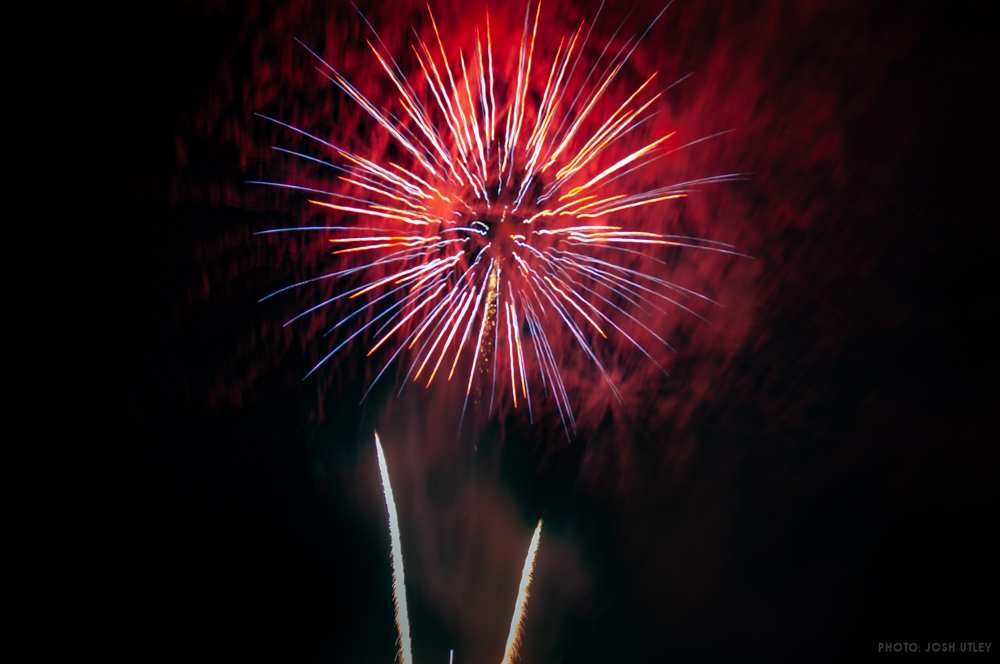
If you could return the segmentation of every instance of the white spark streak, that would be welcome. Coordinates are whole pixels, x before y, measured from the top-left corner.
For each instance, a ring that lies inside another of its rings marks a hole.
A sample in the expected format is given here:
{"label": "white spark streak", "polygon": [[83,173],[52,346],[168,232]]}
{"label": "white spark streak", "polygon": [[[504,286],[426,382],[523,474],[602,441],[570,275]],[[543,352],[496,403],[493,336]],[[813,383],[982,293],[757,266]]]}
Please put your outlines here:
{"label": "white spark streak", "polygon": [[402,551],[398,517],[386,462],[377,432],[375,432],[375,442],[381,479],[387,507],[390,532],[390,539],[393,587],[393,598],[399,645],[397,660],[401,664],[412,664],[413,660],[412,656],[410,628],[406,599],[406,591]]}
{"label": "white spark streak", "polygon": [[542,522],[540,519],[534,531],[523,567],[519,589],[503,658],[501,664],[512,664],[516,661],[521,642],[521,634],[525,616],[530,586],[533,576],[535,560],[541,537]]}

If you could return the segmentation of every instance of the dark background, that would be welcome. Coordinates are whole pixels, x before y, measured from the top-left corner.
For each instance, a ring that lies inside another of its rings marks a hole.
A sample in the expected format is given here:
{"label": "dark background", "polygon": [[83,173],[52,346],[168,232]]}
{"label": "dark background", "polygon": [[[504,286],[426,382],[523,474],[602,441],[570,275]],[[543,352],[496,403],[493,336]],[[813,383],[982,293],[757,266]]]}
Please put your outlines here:
{"label": "dark background", "polygon": [[[741,390],[719,386],[720,396],[670,433],[699,439],[681,479],[662,480],[661,431],[631,432],[638,460],[627,494],[576,481],[583,451],[565,452],[539,472],[518,452],[505,452],[496,477],[529,522],[544,511],[548,529],[587,560],[591,579],[572,613],[528,619],[525,661],[829,661],[874,656],[878,640],[997,640],[995,350],[998,299],[995,275],[994,157],[984,139],[995,124],[984,97],[995,79],[986,2],[837,4],[836,14],[862,36],[844,47],[811,34],[815,51],[843,62],[839,91],[866,90],[863,108],[844,129],[846,187],[815,190],[821,211],[805,233],[786,237],[791,277],[770,295],[768,310],[754,323],[770,330],[765,339],[740,351],[735,367]],[[109,241],[128,262],[130,277],[118,286],[129,307],[121,344],[127,448],[116,505],[122,513],[115,573],[123,582],[126,621],[114,636],[134,661],[389,661],[393,637],[387,556],[369,441],[374,414],[353,408],[349,393],[315,420],[316,386],[299,382],[299,367],[266,370],[239,402],[214,400],[235,341],[263,315],[253,302],[274,280],[262,267],[241,293],[191,300],[209,261],[235,260],[239,246],[204,253],[197,248],[263,223],[258,214],[216,199],[176,196],[177,188],[244,177],[235,155],[202,139],[179,166],[176,139],[214,90],[219,61],[231,52],[241,3],[176,3],[117,17],[140,30],[117,31],[125,113],[121,119],[133,205]],[[464,643],[426,602],[411,599],[417,659],[447,661],[447,645]],[[339,468],[359,468],[358,489],[345,488]],[[809,58],[775,63],[778,72],[811,66]],[[867,57],[898,44],[897,58]],[[561,634],[554,644],[533,634],[548,629]],[[540,572],[558,578],[559,568],[542,563]]]}

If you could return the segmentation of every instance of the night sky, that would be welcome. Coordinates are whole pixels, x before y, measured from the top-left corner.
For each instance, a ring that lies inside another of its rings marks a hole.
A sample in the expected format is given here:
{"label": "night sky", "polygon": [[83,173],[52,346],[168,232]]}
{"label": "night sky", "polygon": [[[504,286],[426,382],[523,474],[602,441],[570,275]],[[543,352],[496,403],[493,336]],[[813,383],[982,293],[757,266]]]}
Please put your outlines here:
{"label": "night sky", "polygon": [[[642,65],[693,76],[669,103],[681,128],[737,130],[684,166],[753,172],[749,182],[715,187],[679,213],[692,227],[738,243],[753,259],[681,264],[677,269],[721,300],[708,324],[677,326],[669,379],[650,372],[624,377],[627,408],[609,408],[599,379],[573,374],[580,393],[585,427],[570,445],[555,427],[531,427],[518,412],[456,436],[454,403],[414,390],[396,398],[391,382],[358,407],[369,374],[351,358],[303,382],[320,348],[304,329],[276,332],[296,303],[261,306],[256,299],[295,276],[281,252],[252,232],[299,219],[302,198],[248,195],[243,180],[281,173],[268,151],[276,133],[251,114],[319,100],[333,125],[339,107],[293,42],[295,36],[362,59],[359,23],[348,3],[299,1],[290,3],[186,2],[130,10],[143,30],[119,32],[128,158],[115,161],[135,199],[116,236],[129,263],[123,296],[132,304],[121,336],[130,463],[120,497],[127,618],[119,636],[134,661],[389,662],[395,643],[385,514],[371,439],[376,426],[384,439],[402,521],[415,659],[420,662],[484,662],[500,660],[524,552],[537,518],[546,520],[521,662],[853,661],[877,655],[878,641],[992,641],[997,648],[995,348],[997,313],[993,156],[984,139],[995,122],[983,97],[994,79],[985,2],[678,2],[638,52]],[[364,5],[386,36],[405,30],[410,13]],[[568,2],[571,16],[592,14],[589,3]],[[647,21],[659,8],[638,4],[635,20]]]}

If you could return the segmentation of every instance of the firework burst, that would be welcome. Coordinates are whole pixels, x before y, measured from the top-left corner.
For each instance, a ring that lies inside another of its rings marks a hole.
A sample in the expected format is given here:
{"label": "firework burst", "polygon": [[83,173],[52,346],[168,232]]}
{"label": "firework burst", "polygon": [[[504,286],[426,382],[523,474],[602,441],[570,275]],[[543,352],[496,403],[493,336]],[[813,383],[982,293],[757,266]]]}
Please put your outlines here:
{"label": "firework burst", "polygon": [[628,343],[658,368],[657,349],[670,345],[642,316],[674,306],[698,317],[690,303],[709,297],[656,275],[657,248],[677,247],[735,254],[732,245],[685,235],[629,227],[623,221],[637,209],[666,204],[689,195],[699,185],[737,179],[740,174],[727,174],[634,190],[628,185],[634,174],[672,153],[716,135],[679,144],[675,130],[642,139],[642,131],[671,85],[659,85],[656,71],[625,91],[619,75],[664,8],[643,31],[621,42],[613,36],[595,58],[582,58],[599,14],[562,37],[549,62],[542,63],[537,45],[541,5],[528,0],[518,42],[500,48],[488,15],[457,53],[446,46],[432,10],[427,7],[431,29],[425,37],[414,31],[411,76],[407,76],[366,18],[372,61],[394,90],[392,103],[378,104],[309,46],[299,42],[317,61],[317,69],[390,137],[392,157],[376,158],[355,152],[277,118],[261,116],[325,151],[324,157],[279,147],[275,149],[339,173],[335,189],[290,182],[254,181],[305,193],[312,208],[335,215],[341,224],[270,229],[261,233],[324,232],[338,269],[280,288],[262,300],[308,284],[338,284],[333,293],[290,318],[286,325],[334,305],[350,308],[329,331],[350,330],[306,374],[314,373],[355,339],[379,367],[366,394],[394,363],[402,365],[403,383],[461,382],[464,390],[463,418],[471,401],[486,404],[491,414],[498,397],[534,417],[533,403],[543,397],[553,402],[568,436],[577,427],[552,336],[565,334],[592,364],[616,398],[622,398],[596,347],[608,343]]}

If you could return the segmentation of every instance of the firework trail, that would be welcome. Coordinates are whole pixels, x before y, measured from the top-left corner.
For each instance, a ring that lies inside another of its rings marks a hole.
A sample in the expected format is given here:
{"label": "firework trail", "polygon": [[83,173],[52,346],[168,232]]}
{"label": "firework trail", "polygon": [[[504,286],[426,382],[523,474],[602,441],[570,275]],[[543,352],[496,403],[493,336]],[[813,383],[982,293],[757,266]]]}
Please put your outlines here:
{"label": "firework trail", "polygon": [[533,576],[535,560],[540,541],[542,527],[542,523],[540,519],[534,531],[526,558],[524,563],[519,588],[503,658],[501,664],[512,664],[517,660],[521,641],[521,634],[526,612],[527,604],[530,594],[530,586]]}
{"label": "firework trail", "polygon": [[[393,597],[396,621],[400,647],[398,661],[402,664],[412,664],[412,657],[410,631],[406,600],[406,593],[401,542],[398,517],[390,481],[388,468],[378,434],[375,432],[375,442],[381,479],[387,506],[390,535],[392,567],[393,571]],[[535,561],[540,544],[542,521],[539,519],[533,534],[523,568],[502,664],[512,664],[517,658],[534,569]],[[449,664],[454,660],[454,650],[449,650]]]}
{"label": "firework trail", "polygon": [[378,435],[375,432],[375,442],[381,479],[387,508],[390,533],[390,546],[391,550],[393,599],[399,644],[398,661],[402,664],[413,664],[409,620],[406,599],[406,590],[399,523],[387,466]]}
{"label": "firework trail", "polygon": [[620,400],[620,394],[600,357],[599,344],[629,344],[660,369],[651,346],[671,347],[643,318],[669,305],[701,318],[690,306],[709,297],[656,275],[657,251],[665,246],[736,254],[732,245],[678,234],[640,230],[624,225],[635,210],[682,199],[702,185],[739,179],[741,174],[725,174],[635,190],[629,188],[629,176],[668,155],[724,133],[698,138],[678,146],[674,130],[644,140],[638,130],[659,112],[654,105],[677,83],[658,85],[656,71],[622,93],[620,72],[666,8],[641,32],[620,43],[614,34],[594,60],[582,58],[603,4],[588,27],[585,21],[562,37],[551,61],[544,64],[537,42],[541,4],[527,0],[519,43],[497,50],[489,15],[459,51],[446,47],[431,7],[427,7],[432,32],[425,37],[414,30],[410,78],[364,15],[373,60],[393,91],[393,102],[377,103],[310,47],[299,42],[316,61],[318,71],[365,112],[391,140],[390,158],[369,158],[277,118],[260,116],[323,151],[324,157],[275,146],[279,152],[338,174],[334,190],[292,182],[253,181],[305,194],[314,210],[334,214],[339,224],[269,229],[261,233],[323,232],[340,264],[336,270],[280,288],[262,300],[308,284],[344,283],[343,287],[289,319],[287,325],[335,304],[352,309],[327,331],[329,335],[353,321],[357,328],[330,349],[305,375],[310,376],[359,335],[380,366],[365,396],[393,363],[402,363],[403,384],[458,380],[464,387],[463,419],[470,401],[489,404],[491,414],[498,392],[533,418],[533,401],[544,397],[553,401],[567,436],[577,427],[553,336],[568,335]]}

